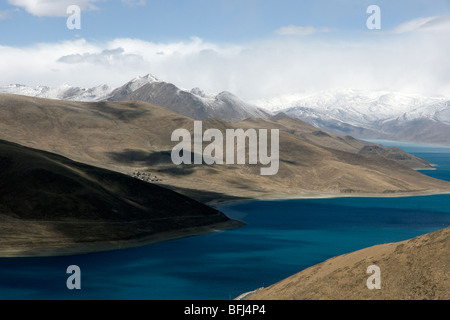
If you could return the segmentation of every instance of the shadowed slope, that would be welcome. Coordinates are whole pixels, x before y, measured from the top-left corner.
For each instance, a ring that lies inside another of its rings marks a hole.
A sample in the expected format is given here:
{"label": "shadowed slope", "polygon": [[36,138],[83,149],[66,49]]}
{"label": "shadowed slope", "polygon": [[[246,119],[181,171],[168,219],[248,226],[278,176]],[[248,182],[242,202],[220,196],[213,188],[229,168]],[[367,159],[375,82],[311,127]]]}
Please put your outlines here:
{"label": "shadowed slope", "polygon": [[85,244],[95,249],[95,244],[100,243],[99,248],[117,248],[128,243],[114,243],[114,241],[143,241],[150,239],[154,241],[204,231],[208,228],[236,226],[240,224],[230,220],[220,212],[168,189],[141,181],[122,174],[75,162],[57,155],[31,149],[7,142],[0,141],[0,229],[0,255],[26,255],[34,250],[61,249],[73,248],[72,252],[83,252],[87,248],[81,249]]}

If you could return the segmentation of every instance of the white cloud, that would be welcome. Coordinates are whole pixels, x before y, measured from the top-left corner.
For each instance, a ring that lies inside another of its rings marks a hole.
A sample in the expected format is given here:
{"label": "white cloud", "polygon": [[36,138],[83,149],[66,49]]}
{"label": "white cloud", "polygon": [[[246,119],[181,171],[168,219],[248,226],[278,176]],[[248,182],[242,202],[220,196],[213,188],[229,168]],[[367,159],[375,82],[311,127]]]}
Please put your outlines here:
{"label": "white cloud", "polygon": [[105,49],[98,53],[88,53],[88,52],[81,54],[71,54],[60,57],[57,62],[69,64],[89,64],[99,66],[101,65],[107,67],[111,66],[113,67],[120,63],[137,64],[143,62],[143,57],[139,55],[133,54],[126,54],[123,48],[119,47],[114,49]]}
{"label": "white cloud", "polygon": [[413,32],[450,32],[450,16],[431,16],[433,17],[418,18],[401,24],[392,30],[393,33],[399,34]]}
{"label": "white cloud", "polygon": [[105,84],[116,87],[137,76],[151,73],[155,76],[187,89],[199,87],[208,92],[213,93],[228,90],[247,100],[293,93],[305,93],[344,87],[357,89],[402,91],[423,94],[441,94],[450,96],[450,44],[447,33],[425,32],[409,32],[397,34],[387,33],[355,39],[331,39],[321,40],[314,37],[273,37],[252,42],[236,44],[223,44],[208,42],[195,37],[185,41],[158,43],[136,39],[122,38],[102,43],[83,40],[41,44],[23,48],[0,46],[0,86],[14,83],[57,86],[64,83],[87,87]]}
{"label": "white cloud", "polygon": [[436,18],[434,17],[430,17],[426,18],[420,18],[409,21],[402,24],[401,24],[392,30],[393,34],[394,33],[400,34],[419,30],[421,28],[425,25],[430,21],[431,21]]}
{"label": "white cloud", "polygon": [[94,10],[99,9],[93,4],[96,2],[103,1],[105,0],[8,0],[9,4],[19,7],[23,8],[29,13],[33,15],[41,17],[45,16],[52,17],[60,17],[67,16],[67,8],[72,5],[77,5],[83,10]]}
{"label": "white cloud", "polygon": [[332,31],[329,28],[325,27],[320,28],[316,28],[311,26],[299,26],[291,25],[289,26],[282,27],[276,30],[275,33],[279,35],[296,35],[300,36],[309,35],[316,33],[320,33]]}

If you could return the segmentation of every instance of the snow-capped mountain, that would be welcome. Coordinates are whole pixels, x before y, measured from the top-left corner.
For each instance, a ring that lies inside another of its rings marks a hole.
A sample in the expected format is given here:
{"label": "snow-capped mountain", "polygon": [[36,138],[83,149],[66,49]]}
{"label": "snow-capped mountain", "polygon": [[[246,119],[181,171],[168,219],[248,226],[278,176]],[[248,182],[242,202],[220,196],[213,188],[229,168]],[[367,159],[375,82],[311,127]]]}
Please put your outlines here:
{"label": "snow-capped mountain", "polygon": [[120,92],[120,95],[127,95],[131,94],[135,91],[148,84],[156,82],[161,82],[157,78],[150,74],[147,75],[142,77],[139,76],[131,80],[124,85],[110,92],[109,95],[114,91],[113,95],[118,93],[116,92]]}
{"label": "snow-capped mountain", "polygon": [[39,86],[33,87],[17,84],[0,87],[0,93],[5,93],[23,95],[44,98],[77,101],[99,101],[104,99],[113,89],[107,85],[103,85],[91,88],[74,87],[69,85],[64,85],[57,87]]}
{"label": "snow-capped mountain", "polygon": [[313,94],[293,94],[247,102],[226,91],[215,95],[206,93],[197,87],[191,90],[183,89],[148,74],[142,77],[137,77],[115,89],[105,85],[89,88],[83,88],[66,85],[54,88],[46,86],[31,87],[23,85],[12,85],[0,87],[0,93],[18,94],[46,98],[79,101],[116,101],[135,100],[144,101],[159,105],[186,116],[199,120],[217,118],[229,121],[239,121],[248,118],[266,118],[281,111],[292,117],[300,119],[327,131],[342,135],[348,135],[362,139],[384,139],[431,143],[450,144],[450,98],[440,97],[429,97],[395,92],[354,90],[350,89],[326,91]]}
{"label": "snow-capped mountain", "polygon": [[212,118],[217,118],[228,121],[238,121],[253,117],[260,118],[267,118],[269,113],[255,106],[245,102],[229,92],[225,91],[215,95],[207,94],[197,87],[191,90],[182,89],[171,83],[161,81],[150,75],[136,78],[115,90],[105,99],[109,101],[118,101],[135,100],[148,102],[165,107],[180,114],[190,117],[197,120],[202,120]]}
{"label": "snow-capped mountain", "polygon": [[[346,90],[320,92],[312,95],[290,95],[264,100],[257,100],[252,103],[273,112],[281,111],[292,116],[325,119],[332,119],[354,125],[369,124],[378,121],[382,121],[389,120],[406,115],[410,118],[413,117],[418,118],[427,117],[431,119],[439,112],[442,112],[449,100],[444,98],[429,98],[416,95],[409,95],[400,93],[386,92],[380,91],[374,92],[351,90]],[[449,121],[450,117],[441,114],[440,120]]]}
{"label": "snow-capped mountain", "polygon": [[217,118],[228,121],[238,121],[253,117],[260,118],[266,118],[271,114],[259,108],[243,101],[231,93],[225,91],[215,95],[204,93],[200,88],[195,88],[191,90],[187,90],[179,88],[173,84],[160,80],[150,74],[142,77],[136,77],[120,87],[114,89],[106,85],[99,86],[91,88],[83,88],[66,85],[54,88],[46,86],[31,87],[23,85],[12,85],[0,87],[0,93],[16,94],[44,98],[77,101],[118,101],[135,100],[148,102],[162,106],[181,114],[197,120],[202,120],[210,118]]}
{"label": "snow-capped mountain", "polygon": [[450,144],[450,99],[439,97],[425,97],[417,95],[381,91],[335,90],[309,95],[292,95],[263,100],[253,101],[254,104],[273,112],[281,111],[288,115],[308,122],[318,127],[338,134],[351,135],[358,138],[386,139],[407,141],[441,143]]}

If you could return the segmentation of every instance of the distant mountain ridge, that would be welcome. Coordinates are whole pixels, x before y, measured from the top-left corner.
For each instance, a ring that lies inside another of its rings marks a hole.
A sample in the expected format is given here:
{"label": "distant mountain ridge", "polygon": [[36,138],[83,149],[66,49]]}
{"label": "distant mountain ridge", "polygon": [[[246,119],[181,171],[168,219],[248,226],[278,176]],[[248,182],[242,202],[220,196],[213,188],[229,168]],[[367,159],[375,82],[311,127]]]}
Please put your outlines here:
{"label": "distant mountain ridge", "polygon": [[229,92],[224,91],[216,95],[206,93],[199,88],[188,90],[182,89],[171,83],[160,80],[150,74],[142,77],[137,77],[115,89],[105,85],[89,88],[74,87],[66,85],[54,88],[46,86],[30,87],[22,85],[12,85],[0,87],[0,93],[9,93],[44,98],[86,102],[111,101],[143,101],[162,106],[185,116],[198,120],[215,118],[231,122],[241,121],[250,118],[260,118],[265,119],[279,112],[307,122],[318,128],[340,135],[351,136],[361,139],[382,139],[421,143],[450,144],[450,98],[440,97],[430,97],[386,91],[368,91],[347,89],[325,91],[314,94],[296,94],[246,102]]}
{"label": "distant mountain ridge", "polygon": [[292,95],[270,99],[253,101],[254,104],[273,112],[283,112],[292,117],[298,118],[324,130],[343,135],[350,135],[361,139],[383,139],[416,142],[444,144],[450,145],[450,99],[443,97],[426,97],[415,95],[383,91],[333,90],[310,95]]}
{"label": "distant mountain ridge", "polygon": [[181,89],[173,84],[158,80],[150,75],[146,75],[148,76],[135,78],[121,87],[114,90],[105,100],[110,101],[124,101],[135,100],[147,102],[165,107],[182,115],[198,120],[204,120],[212,118],[218,118],[222,120],[235,122],[249,118],[267,118],[269,113],[246,102],[229,92],[225,91],[215,95],[206,94],[200,88],[195,88],[189,91]]}
{"label": "distant mountain ridge", "polygon": [[86,102],[109,101],[123,101],[134,100],[148,102],[162,106],[185,116],[198,120],[203,120],[214,118],[235,122],[249,118],[266,118],[271,114],[262,109],[245,102],[230,92],[224,91],[216,95],[207,94],[199,88],[195,88],[189,91],[180,88],[171,83],[160,80],[150,74],[142,77],[137,77],[117,88],[112,88],[107,85],[103,85],[91,88],[74,87],[69,85],[65,85],[53,88],[46,86],[41,86],[33,87],[17,84],[0,87],[0,93],[16,94],[42,98]]}
{"label": "distant mountain ridge", "polygon": [[4,93],[51,99],[67,100],[72,101],[88,102],[99,101],[106,98],[106,96],[114,89],[106,85],[102,85],[90,88],[84,88],[71,86],[66,84],[58,87],[38,86],[33,87],[19,84],[13,84],[0,87],[0,93]]}

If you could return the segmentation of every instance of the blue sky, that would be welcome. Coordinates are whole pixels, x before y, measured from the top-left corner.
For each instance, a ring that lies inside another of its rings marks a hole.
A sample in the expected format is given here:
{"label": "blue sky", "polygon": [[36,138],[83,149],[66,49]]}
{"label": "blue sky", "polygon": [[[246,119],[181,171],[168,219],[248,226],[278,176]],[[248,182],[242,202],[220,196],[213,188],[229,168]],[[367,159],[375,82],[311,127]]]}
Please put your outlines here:
{"label": "blue sky", "polygon": [[[396,90],[421,90],[434,94],[443,94],[448,82],[444,72],[448,71],[445,55],[449,53],[449,46],[445,44],[449,34],[450,0],[319,0],[309,1],[287,0],[79,0],[7,0],[0,3],[0,56],[9,62],[0,63],[0,85],[14,83],[58,85],[64,83],[83,86],[99,85],[103,83],[117,86],[135,76],[149,73],[188,88],[199,86],[210,91],[230,90],[252,100],[263,95],[271,96],[303,90],[322,90],[342,86],[364,85],[369,89],[379,89],[384,85]],[[81,6],[81,30],[69,30],[66,26],[67,14],[65,10],[70,3]],[[381,8],[382,29],[373,31],[366,28],[367,7],[374,4]],[[86,77],[86,71],[96,69],[95,76]],[[438,64],[443,64],[443,71],[436,74]],[[424,50],[415,46],[429,47],[424,57]],[[417,71],[408,70],[417,65]],[[385,80],[396,76],[390,83]],[[365,66],[366,72],[358,72]],[[389,74],[383,75],[383,68]]]}
{"label": "blue sky", "polygon": [[[364,0],[312,0],[308,1],[290,0],[156,0],[134,1],[132,6],[125,1],[117,0],[90,1],[96,8],[82,10],[82,30],[74,32],[65,27],[66,17],[55,17],[51,15],[37,16],[27,12],[25,4],[13,6],[14,1],[5,0],[0,3],[0,10],[5,17],[0,20],[0,29],[13,31],[1,33],[0,44],[5,45],[26,45],[38,42],[60,41],[77,37],[82,37],[90,40],[101,41],[121,37],[128,37],[151,41],[163,41],[180,40],[195,36],[210,41],[228,42],[247,41],[271,36],[278,28],[289,25],[326,27],[340,32],[340,36],[351,36],[358,32],[365,31],[365,23],[368,16],[365,11],[369,5],[375,4],[382,8],[383,28],[390,28],[416,18],[450,14],[450,0],[387,0],[382,1]],[[81,1],[73,0],[67,3],[76,4]],[[16,3],[27,3],[20,0]]]}

